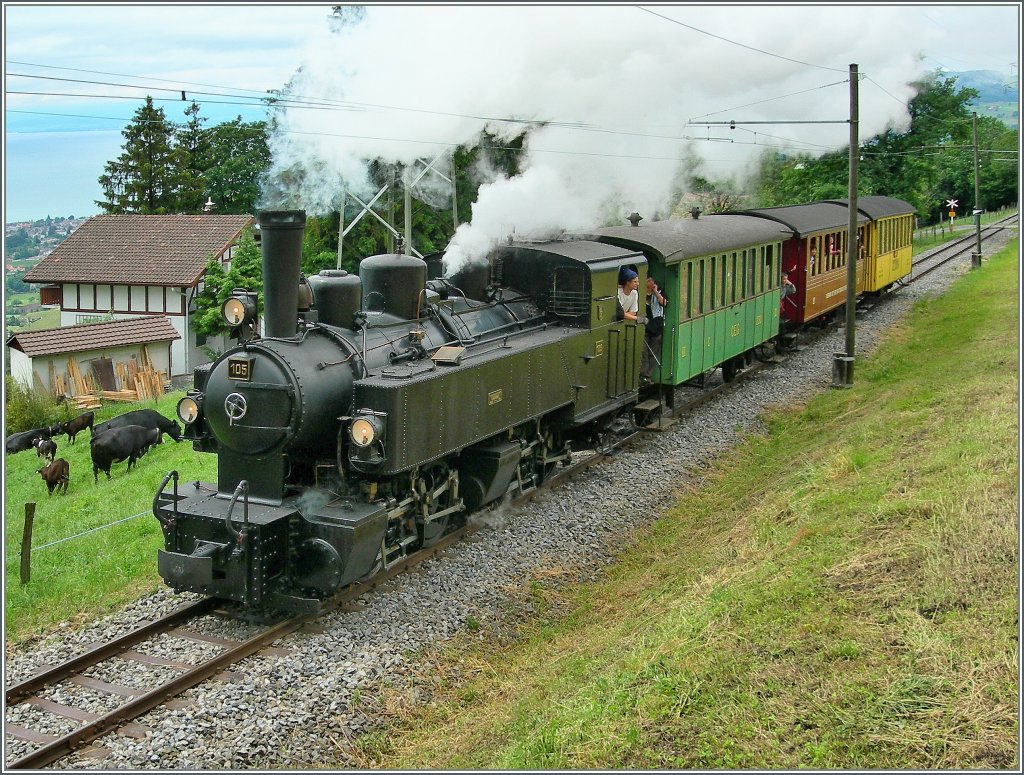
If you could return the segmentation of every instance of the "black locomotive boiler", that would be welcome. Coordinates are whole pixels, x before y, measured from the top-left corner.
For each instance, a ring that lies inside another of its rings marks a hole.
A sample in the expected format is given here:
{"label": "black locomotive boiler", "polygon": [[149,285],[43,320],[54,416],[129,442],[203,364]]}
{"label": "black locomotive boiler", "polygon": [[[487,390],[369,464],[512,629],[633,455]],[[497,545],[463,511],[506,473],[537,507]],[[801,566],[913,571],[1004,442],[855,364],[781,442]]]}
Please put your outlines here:
{"label": "black locomotive boiler", "polygon": [[[263,335],[244,339],[214,362],[195,370],[194,387],[179,404],[179,415],[196,450],[218,455],[217,483],[181,482],[176,471],[167,474],[153,502],[166,541],[158,559],[159,572],[168,585],[233,602],[248,611],[317,611],[323,598],[435,541],[484,505],[539,484],[577,448],[592,443],[637,403],[643,327],[618,318],[616,292],[620,267],[630,266],[646,279],[646,258],[636,250],[585,240],[506,244],[494,249],[487,262],[448,277],[428,276],[428,262],[410,256],[382,255],[363,260],[357,277],[337,270],[302,279],[300,258],[305,216],[300,210],[260,213],[265,305]],[[237,325],[252,316],[254,304],[243,294],[224,305],[225,319]]]}

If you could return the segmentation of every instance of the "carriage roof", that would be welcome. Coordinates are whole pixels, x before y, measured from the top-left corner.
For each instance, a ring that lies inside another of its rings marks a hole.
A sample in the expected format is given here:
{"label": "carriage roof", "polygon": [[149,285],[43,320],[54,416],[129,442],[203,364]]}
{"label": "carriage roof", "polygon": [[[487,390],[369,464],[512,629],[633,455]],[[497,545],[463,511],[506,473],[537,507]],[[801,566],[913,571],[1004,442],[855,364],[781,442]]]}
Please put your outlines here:
{"label": "carriage roof", "polygon": [[[742,212],[755,216],[773,220],[788,226],[800,237],[820,231],[849,227],[849,209],[846,203],[840,204],[834,201],[747,210]],[[857,216],[858,223],[866,223],[871,219],[860,211]]]}
{"label": "carriage roof", "polygon": [[[885,217],[912,214],[916,212],[915,208],[905,201],[891,197],[875,195],[857,197],[857,209],[873,220]],[[848,206],[849,199],[827,200],[844,206]]]}
{"label": "carriage roof", "polygon": [[636,226],[611,227],[596,230],[588,234],[588,238],[595,239],[652,254],[668,265],[687,259],[782,240],[791,236],[790,230],[761,218],[732,214],[713,214],[697,219],[689,218],[669,219]]}

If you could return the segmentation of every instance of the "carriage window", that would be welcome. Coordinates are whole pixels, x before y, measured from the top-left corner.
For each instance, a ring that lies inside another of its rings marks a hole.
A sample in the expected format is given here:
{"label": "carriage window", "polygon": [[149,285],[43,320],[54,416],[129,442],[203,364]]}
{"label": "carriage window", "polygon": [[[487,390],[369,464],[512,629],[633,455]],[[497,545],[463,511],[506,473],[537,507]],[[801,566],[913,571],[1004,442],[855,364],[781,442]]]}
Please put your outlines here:
{"label": "carriage window", "polygon": [[706,307],[707,311],[713,311],[716,307],[718,282],[717,281],[717,257],[713,256],[709,258],[710,289],[710,297],[708,306]]}
{"label": "carriage window", "polygon": [[770,290],[776,287],[776,278],[777,270],[774,253],[774,245],[769,245],[765,247],[765,258],[764,265],[766,282],[763,290]]}
{"label": "carriage window", "polygon": [[727,293],[727,275],[728,263],[726,254],[722,254],[719,258],[720,271],[720,306],[724,307],[726,305]]}
{"label": "carriage window", "polygon": [[732,252],[730,258],[730,266],[731,276],[729,285],[730,289],[730,303],[734,303],[738,300],[737,289],[737,281],[738,275],[737,271],[738,259],[736,252]]}
{"label": "carriage window", "polygon": [[681,285],[679,295],[680,302],[679,306],[680,310],[678,319],[681,322],[689,318],[691,314],[691,308],[690,289],[692,285],[692,264],[688,263],[685,266],[685,271],[680,270],[679,274]]}
{"label": "carriage window", "polygon": [[705,260],[701,259],[698,263],[697,269],[698,279],[698,288],[697,305],[696,314],[704,314],[706,307],[706,273]]}

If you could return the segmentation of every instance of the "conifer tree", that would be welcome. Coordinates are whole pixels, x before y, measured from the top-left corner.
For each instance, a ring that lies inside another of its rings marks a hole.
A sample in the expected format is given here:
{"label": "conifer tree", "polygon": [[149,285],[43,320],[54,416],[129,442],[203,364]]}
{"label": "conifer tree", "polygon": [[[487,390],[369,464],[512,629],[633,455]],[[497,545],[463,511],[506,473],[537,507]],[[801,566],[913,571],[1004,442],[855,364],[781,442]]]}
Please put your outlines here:
{"label": "conifer tree", "polygon": [[116,161],[108,162],[99,180],[106,200],[96,200],[96,204],[108,213],[168,214],[176,211],[180,175],[174,146],[175,128],[166,118],[163,109],[154,107],[152,98],[147,95],[145,104],[135,113],[130,124],[121,132],[125,140],[122,154]]}
{"label": "conifer tree", "polygon": [[194,100],[185,111],[186,123],[177,130],[175,147],[177,152],[178,193],[177,212],[186,213],[198,213],[203,211],[203,207],[210,192],[205,172],[212,163],[210,155],[211,150],[210,131],[201,126],[208,119],[199,116],[200,107]]}

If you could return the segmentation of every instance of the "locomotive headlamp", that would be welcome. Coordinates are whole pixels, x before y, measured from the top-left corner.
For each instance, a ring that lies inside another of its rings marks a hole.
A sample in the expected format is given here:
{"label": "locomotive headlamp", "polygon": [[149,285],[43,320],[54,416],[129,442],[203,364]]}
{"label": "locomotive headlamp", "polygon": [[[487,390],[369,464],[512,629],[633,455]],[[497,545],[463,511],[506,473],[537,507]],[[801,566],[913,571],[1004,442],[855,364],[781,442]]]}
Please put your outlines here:
{"label": "locomotive headlamp", "polygon": [[178,402],[176,410],[177,415],[181,421],[187,425],[196,421],[202,414],[202,397],[198,395],[187,395]]}
{"label": "locomotive headlamp", "polygon": [[234,291],[235,295],[225,301],[221,308],[221,315],[226,324],[233,328],[245,324],[251,323],[255,320],[256,310],[255,295],[247,292]]}
{"label": "locomotive headlamp", "polygon": [[353,442],[360,447],[366,447],[373,443],[378,436],[380,431],[376,418],[370,417],[362,417],[353,421],[350,427],[350,435]]}

